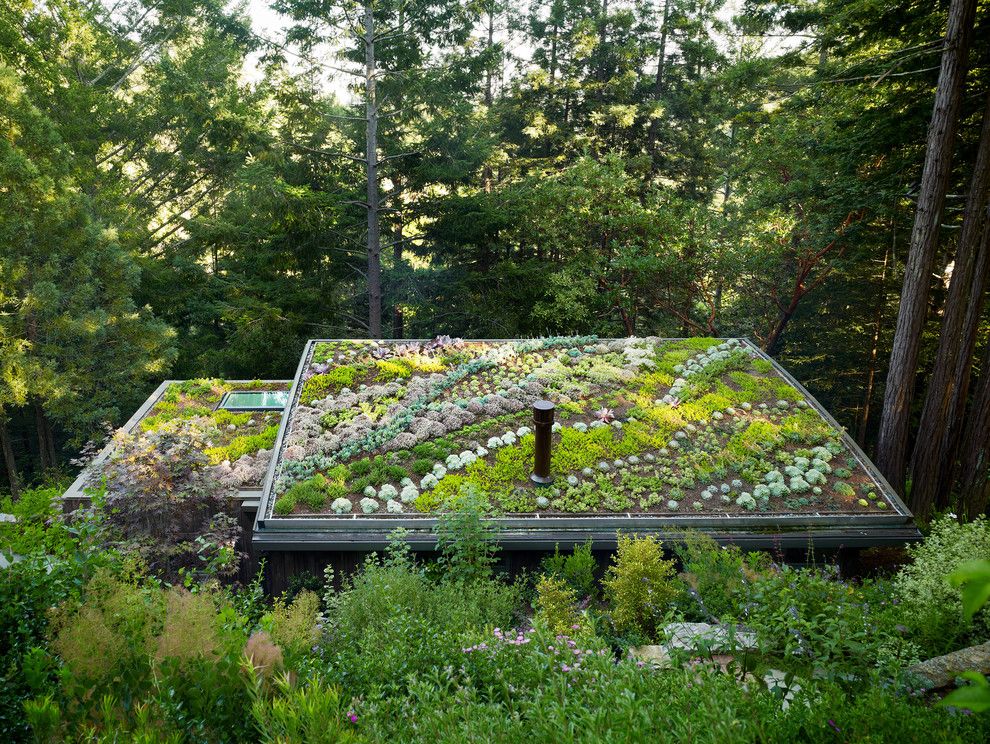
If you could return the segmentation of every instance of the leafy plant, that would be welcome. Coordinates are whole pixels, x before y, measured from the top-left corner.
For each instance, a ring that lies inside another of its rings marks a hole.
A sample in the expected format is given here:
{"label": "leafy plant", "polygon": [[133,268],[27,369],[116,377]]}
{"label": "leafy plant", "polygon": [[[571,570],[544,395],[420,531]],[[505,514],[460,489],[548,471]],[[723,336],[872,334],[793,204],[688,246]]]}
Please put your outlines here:
{"label": "leafy plant", "polygon": [[944,653],[954,648],[972,633],[985,638],[990,631],[990,611],[983,609],[970,617],[965,612],[959,593],[945,580],[945,576],[959,569],[970,560],[990,560],[990,523],[983,517],[961,525],[950,514],[934,521],[925,541],[907,548],[913,562],[904,567],[895,578],[894,586],[904,610],[904,622],[918,643],[935,654]]}
{"label": "leafy plant", "polygon": [[449,577],[456,581],[470,582],[490,577],[498,556],[498,525],[492,521],[487,500],[475,490],[468,487],[461,492],[457,509],[442,514],[438,520],[436,528],[437,547],[440,554],[440,561]]}
{"label": "leafy plant", "polygon": [[652,536],[639,537],[617,534],[617,550],[603,580],[605,598],[608,602],[613,625],[618,633],[624,634],[635,633],[651,639],[657,637],[658,628],[670,609],[670,605],[680,591],[674,580],[675,574],[673,561],[664,560],[661,542]]}
{"label": "leafy plant", "polygon": [[121,431],[115,435],[113,452],[104,468],[105,494],[100,505],[108,528],[107,539],[124,549],[135,552],[163,579],[177,582],[181,571],[212,571],[221,576],[233,576],[242,557],[235,547],[240,528],[232,513],[232,489],[216,478],[207,466],[206,444],[215,433],[190,421],[176,421],[157,430],[132,434]]}
{"label": "leafy plant", "polygon": [[555,546],[554,555],[545,557],[542,563],[543,570],[551,576],[561,578],[576,592],[577,596],[594,598],[597,593],[596,573],[598,566],[592,552],[592,543],[590,538],[586,543],[574,546],[573,551],[568,554],[562,554],[559,549],[559,544]]}
{"label": "leafy plant", "polygon": [[579,627],[580,617],[576,608],[577,596],[574,590],[562,579],[554,576],[543,575],[537,580],[535,605],[536,611],[536,618],[544,624],[551,632],[559,634],[571,634]]}

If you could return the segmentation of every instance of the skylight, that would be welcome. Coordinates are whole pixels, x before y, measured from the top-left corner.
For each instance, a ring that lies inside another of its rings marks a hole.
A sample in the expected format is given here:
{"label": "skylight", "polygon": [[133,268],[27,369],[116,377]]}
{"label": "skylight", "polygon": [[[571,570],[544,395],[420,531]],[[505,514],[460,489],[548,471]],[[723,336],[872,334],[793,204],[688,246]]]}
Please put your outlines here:
{"label": "skylight", "polygon": [[232,391],[225,394],[219,407],[230,410],[261,410],[284,409],[288,402],[288,391]]}

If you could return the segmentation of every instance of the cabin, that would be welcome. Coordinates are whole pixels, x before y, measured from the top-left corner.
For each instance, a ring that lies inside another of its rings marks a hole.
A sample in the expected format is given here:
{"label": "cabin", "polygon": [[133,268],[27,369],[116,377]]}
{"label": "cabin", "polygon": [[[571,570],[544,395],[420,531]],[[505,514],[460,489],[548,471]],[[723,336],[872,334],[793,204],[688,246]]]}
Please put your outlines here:
{"label": "cabin", "polygon": [[[236,488],[244,550],[252,557],[246,575],[264,558],[267,588],[280,592],[294,574],[306,571],[319,575],[327,564],[346,572],[400,528],[415,551],[435,550],[437,519],[470,499],[489,511],[498,526],[504,564],[510,570],[533,565],[549,551],[591,541],[594,551],[612,551],[618,532],[656,534],[674,542],[688,530],[703,531],[721,542],[779,553],[782,559],[802,562],[808,554],[852,562],[862,548],[905,543],[920,538],[910,512],[868,458],[829,413],[778,364],[747,339],[554,337],[530,339],[466,340],[444,337],[428,340],[320,339],[307,342],[292,380],[256,381],[165,381],[125,425],[128,431],[149,431],[175,417],[201,416],[212,420],[218,434],[206,452],[223,483]],[[88,500],[87,491],[111,450],[109,446],[64,494],[67,510]]]}

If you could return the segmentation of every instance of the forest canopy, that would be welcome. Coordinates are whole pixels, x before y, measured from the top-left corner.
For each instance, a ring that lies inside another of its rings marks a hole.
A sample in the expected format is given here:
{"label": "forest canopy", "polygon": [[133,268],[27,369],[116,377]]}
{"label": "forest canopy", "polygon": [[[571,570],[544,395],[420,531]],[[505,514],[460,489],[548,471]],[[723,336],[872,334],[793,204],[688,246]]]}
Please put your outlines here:
{"label": "forest canopy", "polygon": [[280,0],[231,3],[218,0],[10,0],[0,5],[0,440],[6,490],[66,474],[69,454],[121,423],[163,378],[289,378],[307,338],[508,338],[561,334],[749,337],[785,364],[872,454],[896,489],[916,484],[908,504],[920,514],[951,507],[980,514],[990,491],[990,350],[987,311],[988,78],[990,15],[985,1],[761,0]]}

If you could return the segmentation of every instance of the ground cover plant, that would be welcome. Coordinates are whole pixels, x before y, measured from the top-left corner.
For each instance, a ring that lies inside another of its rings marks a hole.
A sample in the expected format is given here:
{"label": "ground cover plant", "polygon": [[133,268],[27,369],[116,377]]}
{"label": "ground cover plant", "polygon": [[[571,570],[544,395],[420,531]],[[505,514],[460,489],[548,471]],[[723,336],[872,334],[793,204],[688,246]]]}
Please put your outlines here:
{"label": "ground cover plant", "polygon": [[[98,512],[79,528],[67,531],[45,495],[29,493],[19,521],[2,525],[0,550],[41,535],[40,545],[0,572],[0,733],[5,741],[313,742],[618,741],[782,742],[983,741],[990,735],[990,715],[981,715],[979,677],[940,704],[919,687],[910,665],[930,653],[924,628],[909,624],[916,576],[941,574],[947,598],[959,599],[949,579],[988,555],[972,533],[986,529],[942,518],[933,531],[936,538],[893,578],[850,580],[826,565],[790,569],[768,554],[743,553],[696,534],[672,555],[662,538],[622,534],[622,549],[600,564],[585,546],[560,546],[537,575],[512,578],[499,573],[497,536],[480,499],[470,499],[462,512],[444,517],[442,558],[416,558],[402,533],[394,533],[384,555],[373,555],[352,575],[338,578],[330,569],[316,587],[266,600],[257,580],[247,587],[226,586],[209,576],[178,586],[148,572],[134,553],[100,547]],[[662,662],[644,653],[642,644],[667,643],[674,623],[701,617],[753,635],[756,640],[670,653]],[[970,602],[954,604],[941,623],[951,649],[990,637]],[[968,534],[963,554],[951,547]]]}
{"label": "ground cover plant", "polygon": [[[882,489],[845,445],[840,434],[755,348],[737,339],[597,339],[593,337],[555,337],[495,342],[439,338],[429,342],[328,341],[315,343],[305,364],[296,405],[291,412],[271,503],[273,515],[408,515],[437,513],[456,507],[466,492],[482,494],[492,507],[505,514],[650,513],[712,515],[759,513],[879,513],[893,509]],[[528,480],[533,464],[532,402],[546,398],[556,405],[551,468],[555,483],[540,489]]]}
{"label": "ground cover plant", "polygon": [[211,429],[211,437],[203,449],[210,464],[230,472],[228,480],[239,479],[242,484],[259,484],[270,460],[271,451],[277,437],[282,410],[233,411],[218,407],[225,394],[237,390],[256,391],[287,390],[286,383],[257,380],[237,383],[211,378],[177,381],[168,386],[158,401],[138,423],[137,432],[156,432],[175,425],[177,421],[196,420],[199,426]]}

